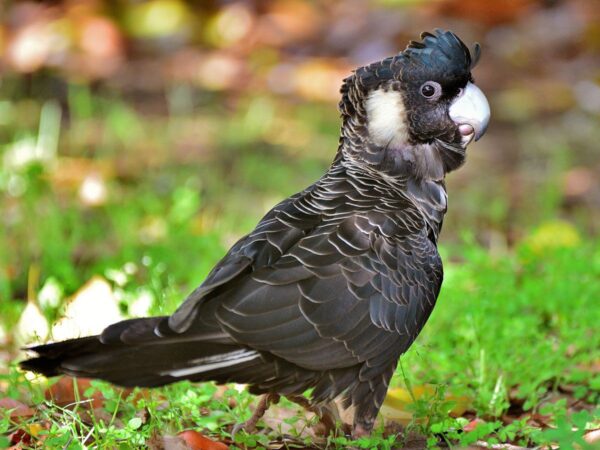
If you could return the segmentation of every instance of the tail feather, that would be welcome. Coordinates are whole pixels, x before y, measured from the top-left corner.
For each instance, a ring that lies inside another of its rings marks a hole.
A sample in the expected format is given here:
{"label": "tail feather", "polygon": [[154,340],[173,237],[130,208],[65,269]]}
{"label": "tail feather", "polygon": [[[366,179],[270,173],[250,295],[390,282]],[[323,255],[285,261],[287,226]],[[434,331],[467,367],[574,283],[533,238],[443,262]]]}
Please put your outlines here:
{"label": "tail feather", "polygon": [[171,383],[183,379],[192,379],[196,381],[214,380],[224,382],[250,380],[259,372],[272,372],[273,368],[259,352],[240,346],[222,332],[208,330],[204,333],[161,336],[154,331],[165,317],[127,320],[110,326],[100,335],[35,346],[27,349],[38,356],[19,363],[22,369],[50,376],[65,374],[73,376],[104,379],[118,385],[153,387]]}
{"label": "tail feather", "polygon": [[93,352],[97,345],[98,340],[96,335],[90,337],[68,340],[58,343],[44,344],[26,348],[25,350],[37,353],[40,356],[18,363],[21,369],[42,374],[48,377],[58,375],[62,373],[59,369],[60,363],[67,354],[74,358],[87,353]]}
{"label": "tail feather", "polygon": [[251,392],[257,394],[267,392],[302,393],[328,374],[302,369],[275,356],[240,345],[224,332],[212,324],[203,322],[202,326],[192,327],[185,333],[175,333],[166,326],[167,317],[150,318],[126,320],[109,326],[100,335],[34,346],[27,349],[38,356],[19,363],[22,369],[50,376],[66,374],[71,376],[102,379],[123,387],[157,387],[185,379],[196,382],[212,380],[221,383],[233,382],[249,384]]}

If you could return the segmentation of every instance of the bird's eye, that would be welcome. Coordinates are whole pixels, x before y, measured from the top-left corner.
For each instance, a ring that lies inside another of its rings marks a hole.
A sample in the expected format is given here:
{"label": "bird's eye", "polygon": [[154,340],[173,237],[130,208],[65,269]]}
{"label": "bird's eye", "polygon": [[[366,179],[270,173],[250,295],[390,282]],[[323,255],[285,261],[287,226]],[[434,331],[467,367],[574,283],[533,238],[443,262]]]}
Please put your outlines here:
{"label": "bird's eye", "polygon": [[432,81],[428,81],[423,84],[420,89],[421,94],[425,97],[429,99],[436,99],[440,97],[442,92],[442,89],[439,83]]}

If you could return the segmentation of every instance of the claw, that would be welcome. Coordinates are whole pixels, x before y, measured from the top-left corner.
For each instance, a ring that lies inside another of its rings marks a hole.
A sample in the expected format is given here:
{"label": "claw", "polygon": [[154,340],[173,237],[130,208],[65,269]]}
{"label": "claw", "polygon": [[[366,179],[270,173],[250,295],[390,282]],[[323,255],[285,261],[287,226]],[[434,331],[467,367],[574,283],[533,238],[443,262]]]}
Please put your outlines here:
{"label": "claw", "polygon": [[240,423],[234,425],[231,432],[231,436],[234,437],[239,431],[243,430],[248,433],[252,433],[256,428],[257,423],[264,415],[270,406],[270,405],[278,402],[280,397],[278,394],[264,394],[261,398],[253,414],[247,421]]}

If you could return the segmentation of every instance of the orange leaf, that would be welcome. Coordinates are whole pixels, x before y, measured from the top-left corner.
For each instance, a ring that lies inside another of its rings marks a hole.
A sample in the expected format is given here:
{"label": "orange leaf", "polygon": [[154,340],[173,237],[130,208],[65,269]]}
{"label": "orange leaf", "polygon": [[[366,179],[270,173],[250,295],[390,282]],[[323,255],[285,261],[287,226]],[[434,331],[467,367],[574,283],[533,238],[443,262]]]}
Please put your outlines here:
{"label": "orange leaf", "polygon": [[477,418],[471,421],[463,427],[463,429],[465,432],[469,432],[474,430],[478,426],[485,423],[486,422],[478,418]]}
{"label": "orange leaf", "polygon": [[228,450],[228,446],[220,442],[214,441],[210,439],[198,432],[193,430],[188,430],[181,432],[178,436],[184,440],[189,447],[193,450]]}

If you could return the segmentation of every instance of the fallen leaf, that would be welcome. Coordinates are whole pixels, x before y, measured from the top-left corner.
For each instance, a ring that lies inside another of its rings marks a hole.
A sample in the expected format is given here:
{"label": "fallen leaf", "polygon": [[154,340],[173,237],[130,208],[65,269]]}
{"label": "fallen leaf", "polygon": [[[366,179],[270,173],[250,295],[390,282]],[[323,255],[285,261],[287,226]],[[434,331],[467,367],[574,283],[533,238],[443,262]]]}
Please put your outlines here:
{"label": "fallen leaf", "polygon": [[18,417],[22,418],[31,417],[35,414],[34,410],[26,405],[18,401],[11,398],[0,398],[0,410],[10,410],[10,418],[13,419]]}
{"label": "fallen leaf", "polygon": [[28,447],[32,442],[32,436],[23,429],[18,429],[9,436],[10,441],[11,445],[19,446],[24,445]]}
{"label": "fallen leaf", "polygon": [[474,430],[481,424],[483,424],[486,422],[481,419],[478,418],[471,421],[463,427],[463,431],[468,432],[470,432]]}
{"label": "fallen leaf", "polygon": [[149,410],[146,408],[144,408],[135,413],[135,418],[141,419],[140,420],[142,425],[147,424],[150,419],[151,415]]}
{"label": "fallen leaf", "polygon": [[95,276],[86,283],[73,297],[67,304],[62,318],[52,328],[52,336],[54,340],[62,340],[99,334],[109,325],[123,319],[122,315],[109,283],[101,277]]}
{"label": "fallen leaf", "polygon": [[49,423],[35,423],[25,424],[24,427],[17,430],[10,434],[8,437],[10,445],[9,450],[21,450],[24,448],[32,448],[33,445],[36,448],[41,448],[40,446],[47,436],[47,434],[39,434],[43,431],[49,429]]}
{"label": "fallen leaf", "polygon": [[214,441],[210,439],[198,432],[193,430],[187,430],[178,434],[179,437],[183,439],[190,449],[195,450],[226,450],[230,447],[220,442]]}
{"label": "fallen leaf", "polygon": [[[412,412],[410,406],[413,402],[413,396],[416,401],[421,398],[434,395],[436,387],[428,385],[414,386],[411,393],[407,389],[401,388],[390,389],[387,394],[380,412],[384,418],[388,420],[392,420],[407,425],[412,419]],[[447,394],[445,399],[449,401],[454,401],[456,404],[450,412],[454,417],[462,416],[469,406],[469,400],[465,397],[455,396],[451,394]]]}
{"label": "fallen leaf", "polygon": [[[488,448],[496,450],[528,450],[528,447],[523,447],[510,444],[506,443],[502,444],[491,444],[487,442],[483,441],[476,441],[474,445],[467,448],[470,449]],[[549,446],[553,450],[557,450],[555,447]]]}
{"label": "fallen leaf", "polygon": [[106,424],[112,423],[115,428],[123,428],[123,424],[121,420],[117,418],[117,419],[114,418],[112,413],[101,407],[97,407],[89,410],[80,411],[80,417],[82,421],[87,424],[93,425],[102,421]]}
{"label": "fallen leaf", "polygon": [[588,432],[584,434],[583,438],[587,443],[592,444],[599,442],[600,442],[600,429],[596,429]]}
{"label": "fallen leaf", "polygon": [[66,376],[60,378],[57,382],[51,385],[45,392],[45,398],[52,401],[58,405],[63,406],[69,405],[74,403],[78,400],[75,391],[75,387],[77,388],[79,400],[91,400],[90,404],[94,408],[98,408],[102,406],[104,399],[101,393],[97,391],[89,398],[84,397],[84,393],[91,385],[90,380],[83,378],[74,378]]}
{"label": "fallen leaf", "polygon": [[[298,406],[289,407],[278,405],[271,405],[263,417],[262,421],[268,429],[273,430],[283,435],[288,435],[297,436],[301,438],[308,438],[312,440],[316,438],[314,427],[308,427],[306,423],[313,422],[314,414],[301,409],[299,414]],[[299,420],[292,420],[296,418]]]}
{"label": "fallen leaf", "polygon": [[152,436],[146,443],[149,450],[189,450],[190,448],[183,439],[177,436],[166,436],[162,437],[158,436]]}
{"label": "fallen leaf", "polygon": [[19,346],[27,343],[43,341],[48,337],[49,329],[48,323],[37,304],[30,300],[21,315],[14,331],[14,339]]}
{"label": "fallen leaf", "polygon": [[30,435],[37,438],[40,434],[40,432],[46,429],[46,428],[39,423],[33,423],[28,425],[29,430],[28,431]]}

